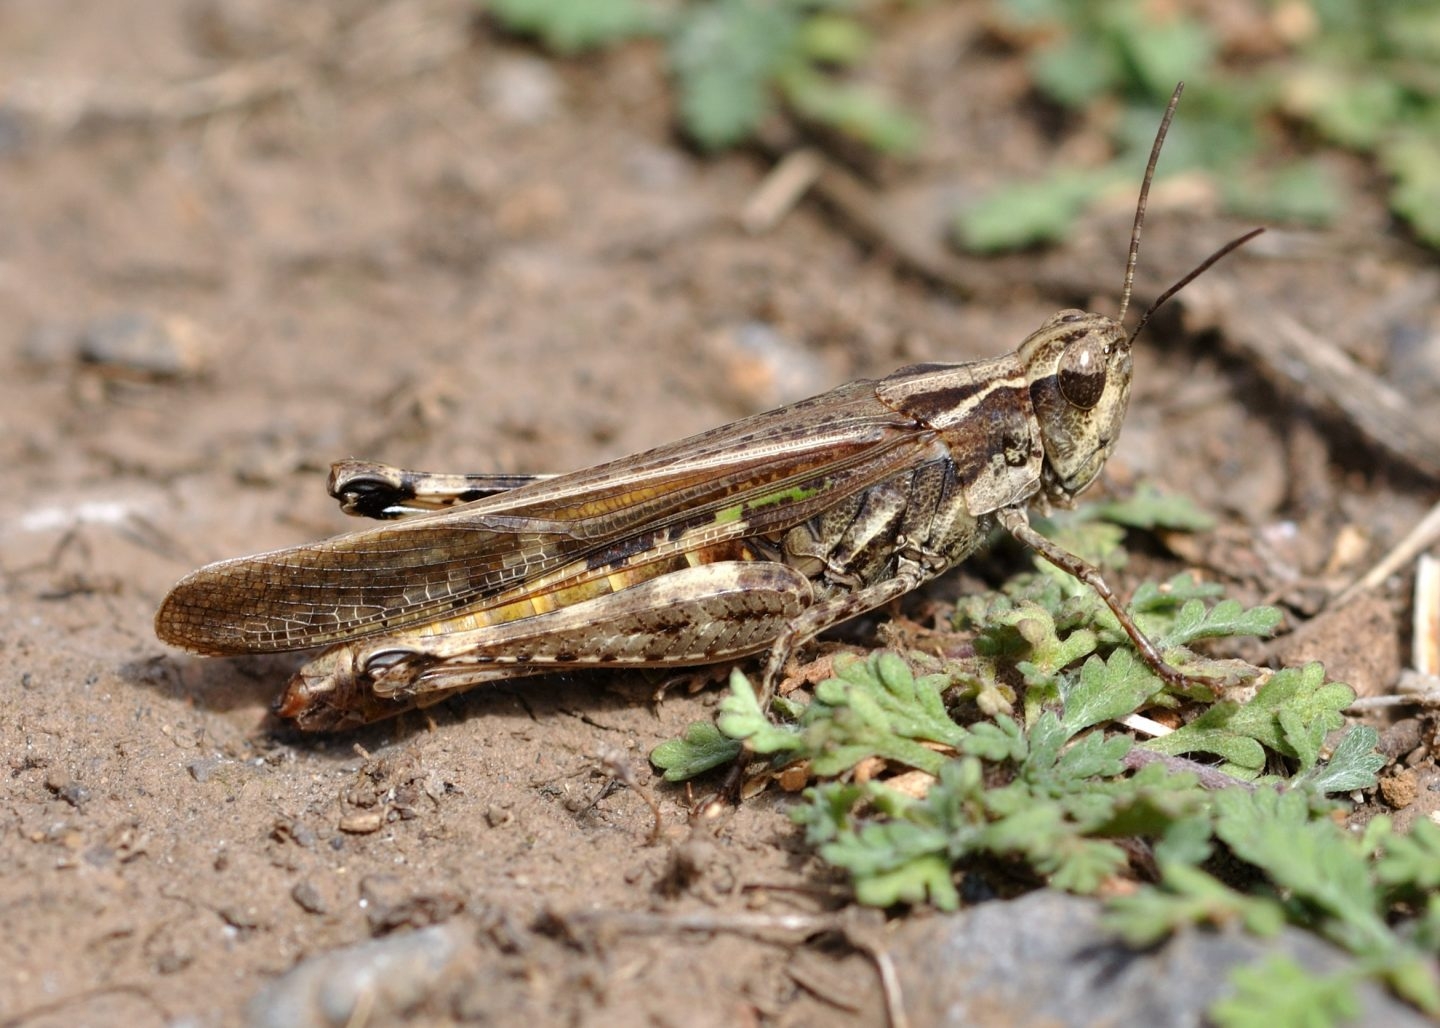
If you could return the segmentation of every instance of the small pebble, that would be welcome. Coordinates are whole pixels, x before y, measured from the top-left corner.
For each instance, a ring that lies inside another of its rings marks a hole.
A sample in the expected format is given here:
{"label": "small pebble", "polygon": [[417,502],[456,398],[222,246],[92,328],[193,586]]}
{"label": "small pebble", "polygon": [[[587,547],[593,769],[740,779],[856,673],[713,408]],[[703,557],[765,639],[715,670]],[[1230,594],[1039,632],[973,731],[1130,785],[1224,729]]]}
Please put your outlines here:
{"label": "small pebble", "polygon": [[311,957],[262,989],[248,1004],[247,1023],[255,1028],[322,1028],[347,1025],[362,1011],[367,1024],[395,1023],[426,1000],[455,969],[467,949],[467,926],[457,923],[402,933]]}
{"label": "small pebble", "polygon": [[89,789],[72,778],[66,778],[53,773],[46,778],[45,787],[52,793],[76,809],[80,809],[92,797]]}
{"label": "small pebble", "polygon": [[296,884],[291,891],[291,897],[297,905],[307,912],[313,914],[323,914],[329,911],[324,899],[314,885],[307,881],[303,881]]}
{"label": "small pebble", "polygon": [[78,339],[77,355],[83,361],[117,371],[147,378],[170,379],[193,377],[203,369],[209,347],[199,326],[191,320],[177,315],[162,317],[130,312],[92,321],[82,330]]}
{"label": "small pebble", "polygon": [[368,834],[378,831],[384,824],[384,812],[378,811],[364,811],[349,815],[341,819],[338,826],[341,831],[351,834]]}
{"label": "small pebble", "polygon": [[489,112],[512,125],[533,126],[552,119],[557,112],[561,86],[559,78],[549,62],[535,58],[523,57],[500,61],[491,68],[483,86]]}
{"label": "small pebble", "polygon": [[205,784],[212,776],[214,770],[220,762],[219,758],[213,757],[195,759],[184,766],[196,783]]}

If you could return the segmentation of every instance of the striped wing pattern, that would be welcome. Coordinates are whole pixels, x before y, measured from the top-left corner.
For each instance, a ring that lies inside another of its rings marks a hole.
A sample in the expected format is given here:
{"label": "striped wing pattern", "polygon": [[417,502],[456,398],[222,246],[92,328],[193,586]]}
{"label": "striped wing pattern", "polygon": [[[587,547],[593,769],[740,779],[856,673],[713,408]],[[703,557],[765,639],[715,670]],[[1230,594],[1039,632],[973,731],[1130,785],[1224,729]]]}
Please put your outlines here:
{"label": "striped wing pattern", "polygon": [[937,438],[878,399],[873,381],[857,381],[816,398],[746,419],[648,452],[440,511],[315,543],[210,564],[185,577],[169,594],[156,616],[156,634],[171,645],[208,655],[285,651],[362,638],[450,618],[470,607],[523,595],[527,583],[574,568],[577,575],[632,554],[639,563],[655,545],[701,528],[706,545],[771,532],[802,521],[838,500],[912,464]]}

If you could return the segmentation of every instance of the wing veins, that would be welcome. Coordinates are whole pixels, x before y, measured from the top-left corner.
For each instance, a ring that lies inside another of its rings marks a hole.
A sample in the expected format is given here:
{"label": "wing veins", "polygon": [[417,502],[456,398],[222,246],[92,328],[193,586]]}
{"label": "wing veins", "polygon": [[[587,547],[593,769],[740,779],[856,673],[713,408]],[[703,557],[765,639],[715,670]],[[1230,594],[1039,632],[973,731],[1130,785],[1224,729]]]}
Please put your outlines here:
{"label": "wing veins", "polygon": [[[872,383],[852,383],[842,400],[852,411],[848,417],[834,416],[827,432],[776,431],[764,421],[781,422],[795,407],[762,415],[629,459],[540,482],[465,505],[317,543],[218,563],[198,570],[176,587],[157,616],[157,629],[167,641],[206,653],[269,652],[350,640],[415,626],[522,589],[524,581],[580,561],[600,548],[643,531],[661,535],[681,526],[702,524],[718,512],[802,483],[828,477],[829,493],[759,511],[713,537],[719,540],[756,532],[782,518],[794,523],[905,463],[934,439],[930,432],[917,432],[875,398]],[[542,518],[526,512],[572,502],[580,517]],[[700,473],[718,470],[736,485],[715,493],[715,480]],[[744,470],[737,469],[736,448],[748,442]],[[797,453],[795,439],[807,444]]]}

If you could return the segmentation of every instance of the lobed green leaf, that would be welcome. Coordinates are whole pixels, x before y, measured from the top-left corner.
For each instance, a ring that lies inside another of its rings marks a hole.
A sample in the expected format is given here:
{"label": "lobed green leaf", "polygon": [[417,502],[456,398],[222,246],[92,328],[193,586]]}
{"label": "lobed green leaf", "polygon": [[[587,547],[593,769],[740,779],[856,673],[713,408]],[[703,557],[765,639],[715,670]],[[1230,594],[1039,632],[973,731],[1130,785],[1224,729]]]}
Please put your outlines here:
{"label": "lobed green leaf", "polygon": [[664,779],[669,782],[685,781],[736,759],[741,751],[741,742],[723,735],[715,722],[691,722],[681,738],[668,740],[655,747],[649,755],[650,762],[664,771]]}
{"label": "lobed green leaf", "polygon": [[697,9],[681,22],[669,45],[670,60],[677,79],[682,119],[693,138],[706,149],[719,149],[737,143],[751,135],[773,106],[770,82],[790,56],[801,28],[799,13],[793,5],[764,3],[760,0],[721,0]]}
{"label": "lobed green leaf", "polygon": [[602,47],[633,37],[650,33],[659,26],[654,10],[637,0],[489,0],[488,7],[498,23],[510,31],[536,38],[547,48],[563,55]]}

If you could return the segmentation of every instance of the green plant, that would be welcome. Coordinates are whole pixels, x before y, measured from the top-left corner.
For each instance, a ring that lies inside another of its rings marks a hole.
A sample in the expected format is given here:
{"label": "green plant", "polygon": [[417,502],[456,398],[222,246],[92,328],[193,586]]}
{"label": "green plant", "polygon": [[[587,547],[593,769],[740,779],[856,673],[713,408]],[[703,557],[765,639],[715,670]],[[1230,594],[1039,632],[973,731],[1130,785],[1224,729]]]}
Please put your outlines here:
{"label": "green plant", "polygon": [[[1109,0],[995,0],[999,19],[1025,41],[1030,74],[1038,92],[1070,111],[1104,111],[1117,156],[1100,167],[1060,168],[1040,179],[1009,184],[957,214],[955,228],[960,245],[981,253],[1061,239],[1096,196],[1133,180],[1160,111],[1178,79],[1188,81],[1185,115],[1172,132],[1161,174],[1193,170],[1207,174],[1232,214],[1292,223],[1324,225],[1346,206],[1345,187],[1320,155],[1326,143],[1370,157],[1391,180],[1389,205],[1424,244],[1440,248],[1440,32],[1429,0],[1368,3],[1363,0],[1319,0],[1283,13],[1259,5],[1245,12],[1255,21],[1233,39],[1266,32],[1271,51],[1263,59],[1231,53],[1239,48],[1215,26],[1179,7]],[[484,0],[496,23],[564,55],[611,46],[636,38],[660,38],[668,52],[682,125],[698,145],[713,150],[747,141],[777,109],[842,133],[882,152],[905,153],[919,145],[919,122],[874,91],[846,80],[867,58],[882,11],[872,0]],[[1305,130],[1293,138],[1299,156],[1277,160],[1272,141],[1284,122]]]}
{"label": "green plant", "polygon": [[[1136,877],[1130,857],[1140,849],[1153,853],[1153,879],[1113,906],[1111,927],[1135,946],[1153,943],[1183,924],[1234,920],[1265,934],[1288,922],[1316,932],[1355,954],[1354,971],[1307,990],[1295,968],[1278,964],[1265,996],[1245,973],[1234,982],[1242,998],[1211,1011],[1221,1023],[1243,1025],[1256,1009],[1287,1022],[1346,1010],[1356,981],[1375,976],[1425,1011],[1440,1012],[1433,959],[1440,946],[1440,830],[1428,825],[1402,837],[1381,820],[1359,838],[1335,824],[1331,796],[1373,786],[1382,763],[1372,728],[1351,727],[1325,756],[1324,746],[1354,695],[1347,686],[1326,682],[1319,664],[1272,673],[1194,651],[1203,640],[1270,633],[1279,617],[1270,607],[1246,608],[1186,574],[1137,589],[1130,611],[1167,655],[1193,674],[1226,681],[1262,680],[1251,701],[1217,703],[1207,690],[1171,690],[1134,657],[1112,616],[1088,588],[1037,560],[1037,569],[960,603],[954,622],[970,638],[973,654],[948,644],[946,658],[881,651],[864,658],[840,656],[808,704],[786,703],[777,721],[762,710],[747,679],[736,671],[717,720],[659,747],[651,758],[676,781],[736,755],[741,743],[781,764],[805,760],[818,778],[792,812],[823,860],[848,872],[859,902],[877,906],[926,903],[948,910],[960,904],[957,878],[979,867],[1007,866],[1006,878],[1091,894],[1117,877]],[[1179,499],[1143,491],[1135,498],[1048,525],[1067,548],[1113,567],[1123,556],[1120,522],[1151,527],[1200,524],[1204,516]],[[1138,710],[1182,710],[1189,723],[1167,736],[1141,743],[1107,727]],[[922,796],[896,790],[885,773],[858,781],[851,770],[877,758],[890,769],[912,769],[933,777]],[[1181,753],[1220,756],[1219,768],[1175,760]]]}
{"label": "green plant", "polygon": [[642,0],[489,0],[488,6],[495,19],[509,31],[535,38],[548,49],[561,54],[573,54],[653,33],[659,26],[659,11]]}
{"label": "green plant", "polygon": [[[1440,895],[1440,827],[1420,819],[1409,835],[1398,835],[1387,818],[1373,819],[1363,835],[1348,833],[1317,809],[1313,792],[1301,788],[1286,792],[1267,788],[1253,791],[1229,789],[1216,792],[1208,820],[1212,841],[1260,875],[1247,894],[1199,868],[1195,862],[1160,853],[1160,882],[1113,902],[1110,923],[1132,946],[1149,946],[1182,925],[1242,917],[1251,929],[1269,935],[1285,920],[1303,926],[1351,952],[1357,958],[1352,968],[1320,982],[1286,957],[1278,956],[1236,974],[1237,995],[1211,1012],[1220,1024],[1326,1024],[1356,1011],[1351,986],[1368,976],[1383,979],[1399,994],[1430,1014],[1440,1012],[1440,986],[1434,963],[1440,951]],[[1329,764],[1338,772],[1347,761],[1359,780],[1367,774],[1358,744],[1347,757],[1337,752]],[[1371,735],[1370,729],[1354,729],[1350,737]]]}
{"label": "green plant", "polygon": [[766,117],[782,106],[803,120],[831,128],[885,153],[906,153],[919,145],[919,123],[873,90],[847,82],[840,73],[858,65],[869,51],[872,35],[858,16],[861,0],[693,0],[664,4],[654,0],[490,0],[489,8],[496,21],[510,31],[531,36],[558,53],[571,53],[607,46],[635,37],[656,36],[665,42],[676,84],[681,120],[690,137],[706,149],[719,149],[751,139]]}
{"label": "green plant", "polygon": [[[959,215],[956,230],[963,245],[978,251],[1006,249],[1064,237],[1080,210],[1102,191],[1133,177],[1133,167],[1148,148],[1152,124],[1178,78],[1188,83],[1184,113],[1167,144],[1166,171],[1201,170],[1212,176],[1229,210],[1245,216],[1312,224],[1325,224],[1345,206],[1344,189],[1324,164],[1309,154],[1277,164],[1268,141],[1283,118],[1311,132],[1312,140],[1296,139],[1302,148],[1318,139],[1370,156],[1391,179],[1390,206],[1428,246],[1440,246],[1440,34],[1432,5],[1422,0],[1377,4],[1356,0],[1319,0],[1303,8],[1304,18],[1274,30],[1277,53],[1265,60],[1225,63],[1227,44],[1212,25],[1175,7],[1096,0],[1000,0],[1001,15],[1038,42],[1028,55],[1031,76],[1039,92],[1067,109],[1087,110],[1103,98],[1121,102],[1119,115],[1111,120],[1118,158],[1099,169],[1060,170],[1041,180],[1010,185]],[[1262,25],[1269,13],[1258,6],[1250,14]]]}

